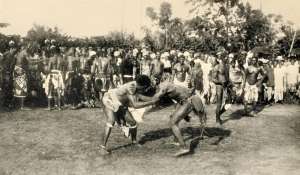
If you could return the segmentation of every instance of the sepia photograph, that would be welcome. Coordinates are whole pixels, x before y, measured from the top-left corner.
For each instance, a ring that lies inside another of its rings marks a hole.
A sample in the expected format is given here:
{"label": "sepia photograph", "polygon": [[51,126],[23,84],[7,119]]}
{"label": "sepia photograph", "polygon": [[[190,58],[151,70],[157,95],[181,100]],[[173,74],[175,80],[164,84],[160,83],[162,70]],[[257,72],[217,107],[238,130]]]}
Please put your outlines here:
{"label": "sepia photograph", "polygon": [[300,175],[300,0],[294,0],[32,0],[0,0],[0,175]]}

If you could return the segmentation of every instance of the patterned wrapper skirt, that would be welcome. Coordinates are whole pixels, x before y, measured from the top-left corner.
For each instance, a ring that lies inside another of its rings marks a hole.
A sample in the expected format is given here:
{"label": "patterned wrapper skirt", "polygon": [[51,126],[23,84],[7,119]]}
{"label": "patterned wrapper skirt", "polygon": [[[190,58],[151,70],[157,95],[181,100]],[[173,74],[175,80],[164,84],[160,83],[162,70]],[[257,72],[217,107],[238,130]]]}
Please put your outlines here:
{"label": "patterned wrapper skirt", "polygon": [[22,68],[16,66],[16,68],[14,70],[14,75],[13,73],[14,81],[14,96],[17,97],[26,97],[27,95],[27,89],[28,91],[27,84],[27,78],[25,73]]}

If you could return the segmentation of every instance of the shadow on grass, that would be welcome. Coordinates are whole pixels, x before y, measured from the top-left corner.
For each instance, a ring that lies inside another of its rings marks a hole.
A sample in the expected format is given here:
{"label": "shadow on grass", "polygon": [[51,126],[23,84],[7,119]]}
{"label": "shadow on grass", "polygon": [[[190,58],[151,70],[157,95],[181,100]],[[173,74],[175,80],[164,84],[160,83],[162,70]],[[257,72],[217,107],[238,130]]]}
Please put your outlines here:
{"label": "shadow on grass", "polygon": [[[158,130],[152,131],[145,133],[143,137],[140,139],[139,143],[142,145],[148,142],[149,142],[161,139],[161,138],[165,138],[169,137],[173,135],[171,129],[169,128],[163,128],[165,129],[160,129]],[[226,137],[230,136],[231,132],[231,131],[226,129],[214,127],[206,127],[204,131],[203,136],[212,137]],[[187,138],[187,140],[189,139],[198,140],[193,138],[197,138],[202,139],[198,136],[201,136],[201,130],[200,128],[192,127],[187,127],[181,129],[183,135],[188,134],[191,136]]]}
{"label": "shadow on grass", "polygon": [[[201,133],[201,128],[197,127],[187,127],[181,129],[183,135],[191,135],[187,138],[184,139],[186,140],[190,140],[190,149],[191,151],[187,154],[193,154],[195,149],[196,149],[200,141],[200,140],[204,139],[204,136],[211,138],[214,137],[218,137],[218,139],[214,142],[210,144],[215,145],[217,145],[223,140],[231,135],[231,130],[221,128],[213,127],[205,127],[203,134],[202,136]],[[161,139],[161,138],[165,138],[169,137],[173,135],[171,129],[169,128],[164,128],[166,129],[161,129],[145,133],[143,137],[140,139],[139,143],[142,145],[148,142],[149,142]]]}
{"label": "shadow on grass", "polygon": [[[239,120],[244,117],[251,117],[251,115],[246,115],[244,109],[240,109],[238,110],[237,110],[230,114],[227,119],[223,120],[223,124],[231,120]],[[258,114],[267,106],[265,105],[258,105],[256,108],[255,113]]]}

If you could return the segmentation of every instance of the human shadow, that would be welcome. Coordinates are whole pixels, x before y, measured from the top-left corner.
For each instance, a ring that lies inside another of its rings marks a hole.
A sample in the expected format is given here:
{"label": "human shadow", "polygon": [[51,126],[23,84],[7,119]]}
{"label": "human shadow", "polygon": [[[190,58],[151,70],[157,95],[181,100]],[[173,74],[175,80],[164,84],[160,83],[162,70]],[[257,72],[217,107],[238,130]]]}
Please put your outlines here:
{"label": "human shadow", "polygon": [[[198,127],[187,127],[181,129],[183,135],[187,135],[185,134],[191,135],[184,140],[188,140],[192,139],[193,145],[196,146],[198,146],[193,144],[197,143],[194,141],[198,140],[203,139],[204,136],[209,137],[223,137],[221,138],[229,137],[231,133],[231,131],[226,129],[214,127],[205,127],[202,135],[202,129]],[[143,137],[140,139],[139,144],[143,145],[144,144],[148,142],[149,142],[172,136],[173,136],[172,131],[170,128],[163,128],[165,129],[161,129],[153,131],[152,131],[145,133]]]}
{"label": "human shadow", "polygon": [[191,136],[185,139],[186,140],[191,140],[190,143],[190,153],[188,154],[192,154],[196,151],[193,151],[196,149],[200,142],[200,140],[204,139],[204,137],[212,138],[214,137],[216,137],[219,138],[210,145],[217,145],[223,140],[231,135],[231,130],[226,129],[222,128],[214,127],[205,127],[203,131],[202,130],[201,128],[191,127],[187,127],[186,129],[185,127],[183,133],[186,133],[190,135]]}
{"label": "human shadow", "polygon": [[231,120],[239,120],[244,117],[246,117],[244,109],[241,109],[237,110],[232,113],[228,116],[228,119],[227,117],[224,121],[223,119],[223,124]]}
{"label": "human shadow", "polygon": [[132,143],[128,143],[130,144],[121,145],[114,147],[108,150],[112,152],[113,151],[121,149],[126,148],[133,146],[133,144]]}
{"label": "human shadow", "polygon": [[[231,120],[239,120],[244,117],[253,117],[253,116],[249,114],[245,114],[245,110],[243,109],[239,109],[235,111],[229,115],[227,119],[223,120],[223,124],[226,123]],[[257,115],[258,114],[265,109],[266,105],[257,105],[254,111]]]}

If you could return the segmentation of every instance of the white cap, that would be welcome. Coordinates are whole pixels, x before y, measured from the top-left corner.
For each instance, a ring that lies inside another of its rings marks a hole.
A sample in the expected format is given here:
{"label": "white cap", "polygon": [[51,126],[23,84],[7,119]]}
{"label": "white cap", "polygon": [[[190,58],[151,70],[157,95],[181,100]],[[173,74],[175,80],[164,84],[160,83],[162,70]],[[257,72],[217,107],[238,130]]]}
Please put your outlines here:
{"label": "white cap", "polygon": [[9,46],[12,46],[16,43],[12,40],[9,41]]}
{"label": "white cap", "polygon": [[263,58],[258,60],[259,61],[263,63],[268,63],[270,61],[268,60]]}
{"label": "white cap", "polygon": [[186,51],[182,54],[186,57],[189,57],[190,55],[191,54],[187,51]]}
{"label": "white cap", "polygon": [[284,60],[282,56],[277,56],[276,60],[282,61],[283,60]]}
{"label": "white cap", "polygon": [[96,52],[94,51],[90,51],[89,54],[90,58],[91,57],[96,55]]}
{"label": "white cap", "polygon": [[175,55],[176,54],[176,50],[171,50],[170,53],[171,55]]}
{"label": "white cap", "polygon": [[247,54],[246,58],[249,59],[247,58],[252,58],[254,55],[254,53],[250,51],[247,53]]}
{"label": "white cap", "polygon": [[182,52],[178,52],[177,56],[178,54],[178,57],[180,57],[184,54]]}
{"label": "white cap", "polygon": [[156,59],[156,55],[157,54],[154,53],[150,54],[150,58],[154,59],[155,57]]}
{"label": "white cap", "polygon": [[115,51],[114,54],[115,58],[116,57],[120,56],[120,52],[119,51]]}

